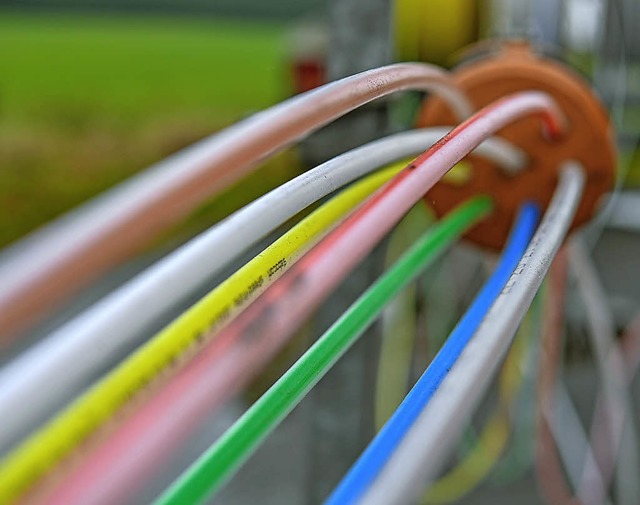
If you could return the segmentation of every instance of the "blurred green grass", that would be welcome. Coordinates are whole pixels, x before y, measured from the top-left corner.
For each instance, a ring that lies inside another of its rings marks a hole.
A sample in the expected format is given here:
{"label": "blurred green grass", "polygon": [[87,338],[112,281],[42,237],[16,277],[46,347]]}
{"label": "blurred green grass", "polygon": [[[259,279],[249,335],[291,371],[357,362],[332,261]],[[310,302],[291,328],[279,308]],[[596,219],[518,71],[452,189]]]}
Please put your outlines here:
{"label": "blurred green grass", "polygon": [[[7,245],[35,228],[160,159],[248,115],[286,98],[289,92],[287,24],[272,22],[247,22],[206,18],[27,13],[0,10],[0,247]],[[293,153],[289,152],[269,160],[256,176],[248,178],[196,211],[195,217],[172,232],[185,238],[214,222],[297,173],[298,164]],[[633,165],[626,184],[640,186],[640,159],[623,153],[622,162]]]}
{"label": "blurred green grass", "polygon": [[[286,25],[246,23],[237,21],[181,18],[157,18],[47,14],[24,14],[0,12],[0,195],[0,247],[157,160],[257,110],[262,109],[288,96]],[[295,159],[288,153],[268,162],[259,175],[239,184],[197,214],[202,222],[190,222],[182,232],[187,234],[215,221],[256,196],[295,174]]]}
{"label": "blurred green grass", "polygon": [[167,113],[173,110],[198,109],[225,115],[263,107],[283,98],[283,65],[285,61],[285,26],[182,18],[152,18],[47,14],[30,15],[0,14],[0,104],[2,115],[32,118],[46,116],[60,107],[114,116],[126,121],[136,121]]}

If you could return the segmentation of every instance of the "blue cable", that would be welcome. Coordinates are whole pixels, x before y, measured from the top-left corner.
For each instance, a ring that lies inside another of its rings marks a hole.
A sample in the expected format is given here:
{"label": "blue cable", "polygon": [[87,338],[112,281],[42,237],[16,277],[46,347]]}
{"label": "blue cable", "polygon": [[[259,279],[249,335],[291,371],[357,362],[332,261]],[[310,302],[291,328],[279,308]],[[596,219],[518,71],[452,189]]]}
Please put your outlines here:
{"label": "blue cable", "polygon": [[522,207],[501,258],[495,270],[426,370],[385,425],[363,453],[327,500],[325,505],[339,505],[356,503],[372,483],[394,452],[401,440],[415,421],[457,359],[500,293],[524,254],[535,229],[539,215],[539,210],[536,204],[526,203]]}

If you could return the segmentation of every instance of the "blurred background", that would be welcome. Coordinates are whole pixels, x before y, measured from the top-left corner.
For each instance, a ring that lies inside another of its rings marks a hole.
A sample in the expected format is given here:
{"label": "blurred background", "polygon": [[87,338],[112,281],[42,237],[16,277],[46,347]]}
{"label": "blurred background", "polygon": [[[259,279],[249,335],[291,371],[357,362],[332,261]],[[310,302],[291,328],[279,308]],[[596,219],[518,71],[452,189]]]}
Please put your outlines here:
{"label": "blurred background", "polygon": [[[541,52],[562,61],[589,80],[611,113],[619,146],[618,193],[634,196],[640,188],[640,3],[636,0],[261,0],[0,0],[0,248],[5,247],[52,219],[172,153],[255,112],[335,78],[395,61],[423,61],[451,67],[473,58],[502,38],[526,38]],[[264,167],[197,210],[188,221],[173,229],[38,328],[25,342],[30,342],[167,251],[309,167],[361,143],[413,125],[422,95],[407,93],[369,105],[266,162]],[[350,453],[334,454],[335,466],[313,439],[321,431],[311,420],[320,408],[335,418],[354,398],[329,401],[321,394],[304,402],[220,495],[219,503],[317,503],[348,465]],[[593,254],[619,328],[624,328],[640,306],[639,264],[640,248],[637,232],[612,218],[613,212],[593,230]],[[569,305],[570,333],[567,355],[566,381],[585,419],[589,419],[596,378],[585,342],[582,306]],[[513,476],[505,466],[463,499],[460,503],[545,503],[537,489],[529,453],[525,452],[522,472]],[[470,286],[480,285],[486,264],[463,246],[448,259],[449,271],[465,264],[468,271],[446,297],[453,300],[445,313],[429,312],[439,333],[446,334],[463,311]],[[284,368],[278,364],[248,393],[196,435],[160,483],[173,476],[236,417]],[[335,306],[322,313],[316,331],[331,322],[349,303],[353,293],[332,301]],[[424,300],[431,301],[437,296],[429,285],[445,286],[452,277],[438,279],[433,271],[422,280]],[[346,432],[372,432],[372,422],[345,418]],[[280,361],[288,364],[304,347],[299,340]],[[336,391],[344,377],[332,374],[324,391]],[[159,484],[146,491],[149,498],[163,487]],[[333,445],[343,440],[334,433]]]}
{"label": "blurred background", "polygon": [[[157,160],[249,114],[324,82],[333,25],[329,0],[292,0],[268,2],[253,0],[179,1],[157,0],[116,1],[112,0],[1,0],[0,5],[0,247],[5,246],[40,225]],[[637,3],[631,0],[460,1],[391,1],[394,18],[383,60],[421,60],[451,66],[459,60],[465,47],[481,38],[526,35],[591,78],[600,93],[622,117],[616,117],[624,141],[623,162],[631,155],[633,135],[640,123],[640,110],[637,93],[640,35],[631,28],[639,18]],[[206,208],[207,224],[264,191],[252,181],[224,197],[225,205]],[[271,161],[269,169],[259,171],[265,185],[277,184],[295,172],[296,159],[290,152]],[[637,162],[626,172],[625,185],[640,185]],[[618,91],[625,79],[628,90]],[[619,111],[624,96],[624,113]]]}
{"label": "blurred background", "polygon": [[[232,2],[108,2],[2,2],[0,13],[0,209],[0,246],[6,245],[64,211],[173,152],[249,114],[281,100],[292,94],[291,47],[287,39],[297,19],[319,7],[319,2]],[[267,172],[277,179],[279,170],[292,170],[277,159]],[[259,188],[243,197],[245,203],[262,193]]]}

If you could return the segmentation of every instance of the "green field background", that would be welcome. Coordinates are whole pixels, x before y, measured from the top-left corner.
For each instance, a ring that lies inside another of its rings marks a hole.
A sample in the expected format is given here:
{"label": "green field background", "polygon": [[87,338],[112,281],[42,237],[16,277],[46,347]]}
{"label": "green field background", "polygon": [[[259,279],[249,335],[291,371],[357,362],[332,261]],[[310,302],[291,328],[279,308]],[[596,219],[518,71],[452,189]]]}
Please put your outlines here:
{"label": "green field background", "polygon": [[[211,17],[118,15],[112,14],[70,14],[0,10],[0,247],[5,246],[58,215],[160,159],[256,111],[272,105],[290,95],[291,48],[289,33],[292,21],[266,20],[249,22]],[[270,160],[257,176],[249,178],[197,211],[196,216],[173,232],[189,236],[299,172],[295,153],[289,151]],[[640,187],[640,155],[632,152],[620,152],[621,170],[629,186]],[[631,130],[637,130],[638,110],[627,110]]]}
{"label": "green field background", "polygon": [[[106,15],[23,14],[0,11],[0,246],[6,245],[43,223],[159,159],[247,115],[286,98],[289,93],[289,50],[287,46],[287,25],[279,22],[259,23],[177,17],[141,17]],[[240,185],[200,211],[186,227],[203,227],[293,175],[297,169],[294,156],[287,152],[269,162],[258,177]]]}

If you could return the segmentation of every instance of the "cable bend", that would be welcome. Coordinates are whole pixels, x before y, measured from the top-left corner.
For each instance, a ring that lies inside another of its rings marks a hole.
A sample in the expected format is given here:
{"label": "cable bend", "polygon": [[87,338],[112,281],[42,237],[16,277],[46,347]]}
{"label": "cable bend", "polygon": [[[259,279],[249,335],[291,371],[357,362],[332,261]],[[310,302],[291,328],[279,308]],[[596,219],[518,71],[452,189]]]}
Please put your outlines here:
{"label": "cable bend", "polygon": [[0,345],[6,345],[23,330],[95,277],[131,254],[161,232],[190,213],[197,206],[255,169],[260,161],[352,110],[375,99],[403,90],[431,91],[442,96],[461,119],[468,116],[473,108],[445,70],[435,66],[417,63],[401,63],[371,70],[345,78],[292,98],[252,116],[157,163],[97,198],[32,234],[7,250],[0,257]]}
{"label": "cable bend", "polygon": [[136,485],[137,477],[147,473],[150,465],[156,464],[166,449],[181,440],[192,422],[218,408],[262,369],[302,323],[345,277],[393,227],[412,206],[452,167],[485,139],[510,122],[531,114],[541,114],[552,128],[561,121],[554,102],[544,94],[531,92],[512,95],[478,112],[453,130],[410,164],[292,267],[284,276],[266,290],[252,305],[227,327],[188,365],[138,412],[126,421],[116,433],[83,466],[84,475],[98,478],[94,485],[83,479],[83,489],[99,502],[112,503],[119,493]]}
{"label": "cable bend", "polygon": [[[6,448],[57,410],[101,370],[105,370],[121,356],[123,351],[141,343],[155,322],[206,285],[210,280],[244,252],[308,206],[356,179],[392,162],[419,154],[449,131],[450,126],[413,130],[388,136],[349,151],[305,172],[252,202],[163,258],[45,337],[0,371],[0,411],[5,413],[0,430],[0,451]],[[492,137],[480,144],[474,152],[505,167],[522,169],[525,157],[522,151],[498,137]],[[171,325],[173,332],[187,336],[182,339],[191,339],[210,330],[210,325],[190,325],[177,323]],[[160,364],[156,368],[160,372],[164,365]],[[215,313],[218,307],[207,308]],[[26,405],[23,398],[31,399]]]}

